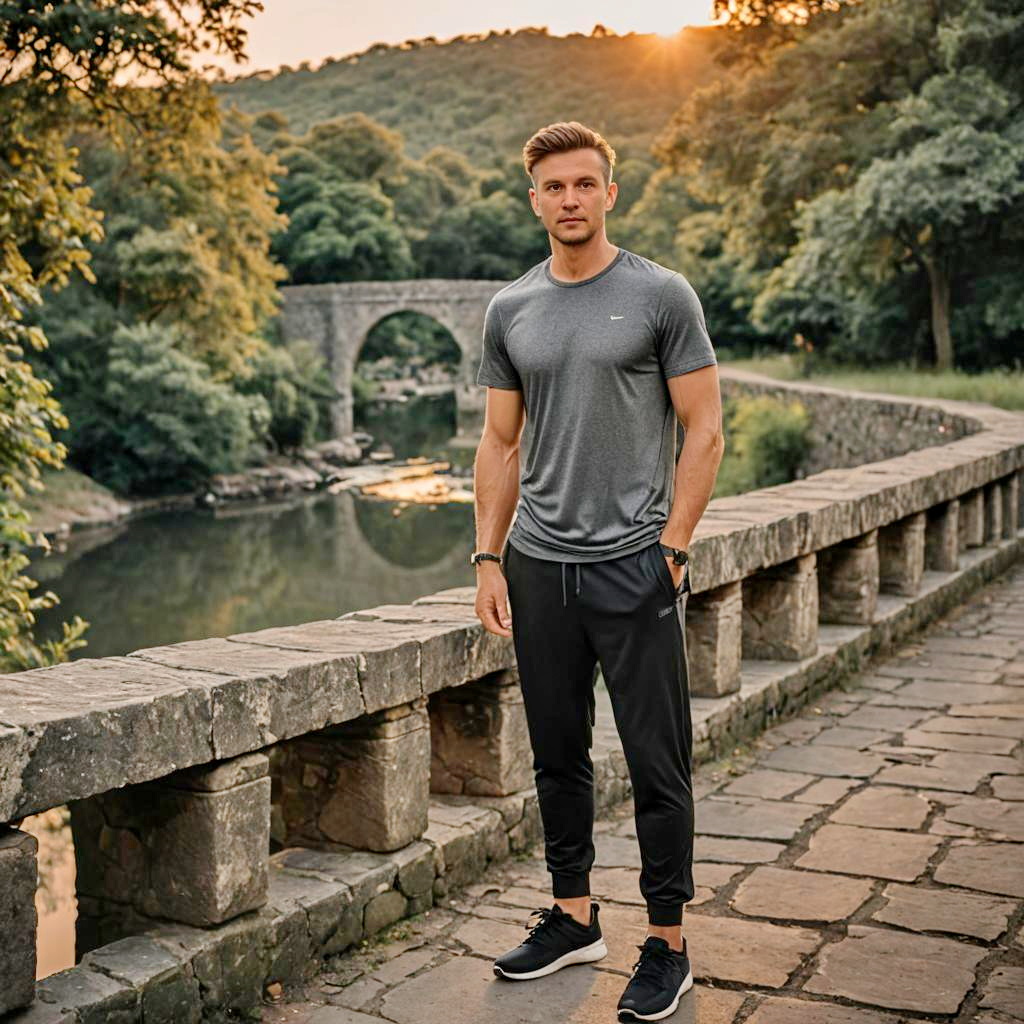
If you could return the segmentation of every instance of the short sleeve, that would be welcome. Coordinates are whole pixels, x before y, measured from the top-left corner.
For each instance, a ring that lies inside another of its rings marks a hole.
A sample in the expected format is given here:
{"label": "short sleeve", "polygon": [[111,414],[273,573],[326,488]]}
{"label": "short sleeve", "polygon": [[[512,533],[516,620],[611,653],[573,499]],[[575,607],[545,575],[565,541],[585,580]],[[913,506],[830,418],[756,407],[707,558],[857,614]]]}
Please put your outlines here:
{"label": "short sleeve", "polygon": [[504,328],[497,302],[496,296],[491,299],[486,310],[483,336],[482,357],[477,377],[477,384],[505,389],[513,389],[522,390],[522,382],[507,353]]}
{"label": "short sleeve", "polygon": [[701,304],[695,290],[681,274],[676,271],[661,290],[656,317],[657,343],[663,374],[666,378],[718,363],[707,329]]}

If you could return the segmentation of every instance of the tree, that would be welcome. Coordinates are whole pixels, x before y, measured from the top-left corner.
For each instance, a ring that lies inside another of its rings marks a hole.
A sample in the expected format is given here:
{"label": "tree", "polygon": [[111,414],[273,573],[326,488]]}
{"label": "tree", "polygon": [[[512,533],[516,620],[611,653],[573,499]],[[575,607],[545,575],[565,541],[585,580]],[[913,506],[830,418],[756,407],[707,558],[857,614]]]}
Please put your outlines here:
{"label": "tree", "polygon": [[784,335],[795,330],[832,338],[847,356],[894,355],[893,335],[914,341],[922,288],[927,296],[935,364],[943,368],[955,361],[951,323],[968,336],[962,350],[981,358],[981,335],[994,332],[1007,339],[1023,327],[1010,275],[1011,251],[1020,238],[1022,170],[1024,166],[1020,70],[1012,55],[1021,51],[1024,18],[1009,0],[875,0],[816,18],[758,60],[748,60],[732,83],[720,82],[695,94],[660,140],[659,154],[678,174],[686,174],[696,195],[722,212],[723,249],[751,283],[755,326]]}
{"label": "tree", "polygon": [[[41,466],[61,469],[67,451],[52,435],[67,423],[48,382],[37,377],[24,357],[27,349],[42,352],[48,344],[44,331],[25,320],[27,312],[40,304],[43,287],[62,288],[76,272],[90,279],[86,242],[101,237],[101,219],[76,167],[78,151],[65,140],[70,127],[89,117],[99,122],[118,110],[137,128],[154,123],[166,125],[175,112],[174,94],[191,76],[189,57],[212,45],[242,58],[244,40],[241,19],[263,7],[252,0],[198,0],[169,6],[157,0],[130,0],[113,6],[103,0],[81,0],[74,4],[45,5],[3,4],[0,11],[0,202],[0,489],[0,668],[10,671],[62,661],[81,643],[86,624],[77,615],[59,640],[38,645],[32,633],[36,612],[58,603],[56,594],[30,595],[37,584],[22,572],[29,560],[24,550],[33,544],[48,548],[44,535],[31,536],[28,519],[20,503],[29,489],[41,489]],[[122,84],[125,77],[148,75],[163,87],[162,94]]]}

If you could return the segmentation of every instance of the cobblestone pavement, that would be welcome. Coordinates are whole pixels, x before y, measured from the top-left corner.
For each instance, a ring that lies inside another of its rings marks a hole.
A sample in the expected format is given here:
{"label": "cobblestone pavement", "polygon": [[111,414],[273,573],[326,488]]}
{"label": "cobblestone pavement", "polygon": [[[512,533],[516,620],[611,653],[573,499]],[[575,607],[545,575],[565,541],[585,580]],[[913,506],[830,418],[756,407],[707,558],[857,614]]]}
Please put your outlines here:
{"label": "cobblestone pavement", "polygon": [[[789,722],[773,728],[730,760],[704,767],[697,774],[696,898],[685,916],[697,985],[669,1020],[715,1024],[896,1024],[907,1020],[991,1024],[1024,1020],[1024,566],[1020,564],[953,613]],[[551,904],[542,854],[507,861],[454,900],[392,927],[384,939],[337,958],[309,987],[264,1010],[264,1024],[370,1024],[383,1018],[401,1024],[525,1024],[615,1021],[614,1008],[645,932],[637,882],[639,859],[629,803],[598,824],[592,890],[600,899],[609,956],[596,965],[571,967],[539,981],[512,984],[492,977],[490,959],[523,939],[528,910]]]}

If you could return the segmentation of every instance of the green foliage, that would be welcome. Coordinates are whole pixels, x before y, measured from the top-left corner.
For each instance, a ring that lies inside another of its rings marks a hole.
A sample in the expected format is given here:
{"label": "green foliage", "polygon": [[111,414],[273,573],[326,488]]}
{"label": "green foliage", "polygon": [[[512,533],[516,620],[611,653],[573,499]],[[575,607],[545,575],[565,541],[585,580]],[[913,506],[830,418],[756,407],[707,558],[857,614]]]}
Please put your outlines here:
{"label": "green foliage", "polygon": [[[124,417],[113,395],[112,338],[121,326],[163,327],[182,356],[202,367],[219,386],[231,387],[240,395],[262,395],[272,409],[266,433],[255,439],[280,447],[315,435],[325,403],[322,369],[312,363],[300,369],[293,351],[273,346],[259,334],[278,305],[275,286],[285,273],[270,257],[270,232],[285,222],[275,208],[272,175],[281,165],[254,148],[242,117],[222,119],[203,84],[182,92],[182,100],[193,104],[188,135],[170,145],[157,143],[158,162],[147,144],[127,151],[116,144],[117,131],[79,131],[80,163],[105,214],[106,236],[91,246],[96,285],[75,281],[58,293],[48,292],[40,320],[52,342],[49,351],[38,358],[70,417],[65,440],[74,463],[114,489],[168,490],[183,487],[182,465],[189,481],[211,460],[192,451],[205,449],[207,425],[196,416],[189,420],[198,435],[184,440],[180,429],[148,431],[145,446],[120,437]],[[246,442],[230,449],[231,461],[218,460],[221,471],[240,470],[254,446]],[[153,456],[149,471],[138,466],[137,446]],[[271,365],[283,375],[276,386],[266,378]],[[159,440],[175,447],[158,457]]]}
{"label": "green foliage", "polygon": [[724,427],[727,440],[726,449],[716,482],[714,497],[736,494],[791,481],[799,476],[810,452],[810,418],[804,406],[797,401],[787,402],[768,396],[727,399],[723,407]]}
{"label": "green foliage", "polygon": [[[786,26],[781,38],[755,52],[747,30],[735,34],[736,46],[722,50],[738,71],[691,96],[659,141],[658,153],[712,212],[688,217],[679,225],[680,244],[707,236],[707,218],[717,220],[725,266],[742,278],[753,327],[781,339],[802,333],[836,358],[915,358],[931,347],[936,366],[995,364],[1008,359],[1024,337],[1024,303],[1014,282],[1024,230],[1024,79],[1014,55],[1024,47],[1024,13],[1010,0],[870,0]],[[751,17],[768,9],[774,26],[788,5],[753,2],[735,6]]]}
{"label": "green foliage", "polygon": [[[76,3],[37,5],[0,3],[0,378],[0,670],[11,671],[64,661],[80,645],[87,624],[78,617],[62,625],[61,639],[38,645],[33,635],[36,612],[58,603],[55,594],[31,595],[37,584],[21,572],[29,562],[24,550],[34,542],[46,548],[45,537],[32,537],[21,501],[29,490],[40,490],[40,467],[62,468],[67,449],[52,434],[68,424],[47,380],[38,377],[26,356],[47,351],[46,333],[26,315],[41,304],[43,288],[60,289],[77,273],[91,281],[87,243],[101,238],[100,220],[76,166],[78,152],[66,142],[71,125],[104,120],[114,107],[127,112],[137,125],[146,122],[168,96],[119,84],[119,78],[143,71],[172,87],[188,77],[188,57],[212,42],[241,57],[243,37],[237,19],[261,8],[248,0],[203,0],[170,8],[156,0],[132,0],[113,6],[103,0],[82,0]],[[172,102],[162,113],[165,124],[176,109]]]}
{"label": "green foliage", "polygon": [[291,344],[288,348],[268,347],[250,361],[251,376],[235,387],[240,394],[262,396],[270,410],[269,436],[278,450],[291,449],[309,445],[326,434],[329,423],[329,404],[336,394],[322,360],[311,343],[299,341]]}
{"label": "green foliage", "polygon": [[251,445],[269,429],[273,412],[262,394],[241,395],[229,385],[212,381],[204,364],[180,351],[182,340],[176,327],[141,325],[119,327],[112,336],[103,397],[108,413],[106,444],[92,452],[92,461],[84,468],[89,475],[124,493],[152,493],[171,489],[184,492],[197,486],[212,474],[233,471],[245,463]]}
{"label": "green foliage", "polygon": [[409,244],[395,220],[393,203],[376,184],[316,178],[304,174],[302,181],[294,183],[308,198],[290,210],[288,228],[274,239],[273,252],[291,272],[291,283],[298,284],[361,280],[390,280],[411,277],[413,265]]}
{"label": "green foliage", "polygon": [[[481,167],[494,167],[504,153],[516,153],[539,126],[570,116],[613,133],[619,159],[646,159],[650,141],[684,97],[718,73],[711,60],[718,38],[712,30],[688,29],[671,39],[641,34],[555,37],[531,28],[521,30],[462,36],[444,43],[422,38],[399,46],[374,46],[363,52],[327,61],[313,73],[281,68],[277,73],[258,72],[215,87],[224,104],[258,115],[273,111],[286,120],[295,135],[345,114],[362,113],[402,135],[411,158],[422,158],[442,140]],[[260,144],[268,142],[276,127],[268,125]],[[558,90],[551,89],[552,69],[557,69]],[[527,182],[520,165],[520,189]]]}
{"label": "green foliage", "polygon": [[359,354],[359,361],[375,361],[388,356],[403,362],[416,358],[427,364],[443,364],[454,369],[461,360],[461,352],[448,330],[432,318],[413,312],[400,312],[379,321],[371,330]]}
{"label": "green foliage", "polygon": [[[1005,367],[970,374],[961,370],[932,371],[913,364],[898,363],[875,369],[859,369],[818,361],[810,375],[814,381],[842,389],[889,393],[924,398],[939,398],[970,402],[979,402],[1007,409],[1024,411],[1024,366],[1019,359],[1015,368]],[[785,380],[806,378],[797,360],[787,354],[745,359],[730,359],[728,365]]]}

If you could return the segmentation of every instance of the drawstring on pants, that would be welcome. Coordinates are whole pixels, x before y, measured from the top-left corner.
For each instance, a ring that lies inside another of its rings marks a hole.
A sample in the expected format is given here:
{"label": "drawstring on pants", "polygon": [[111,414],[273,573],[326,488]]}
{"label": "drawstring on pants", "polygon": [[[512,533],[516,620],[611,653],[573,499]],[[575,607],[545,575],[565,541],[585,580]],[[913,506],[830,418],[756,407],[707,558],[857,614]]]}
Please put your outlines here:
{"label": "drawstring on pants", "polygon": [[[581,570],[580,563],[575,563],[576,584],[575,587],[575,596],[579,597],[581,589]],[[565,575],[566,563],[562,561],[561,566],[562,587],[563,597],[563,606],[567,605]]]}

